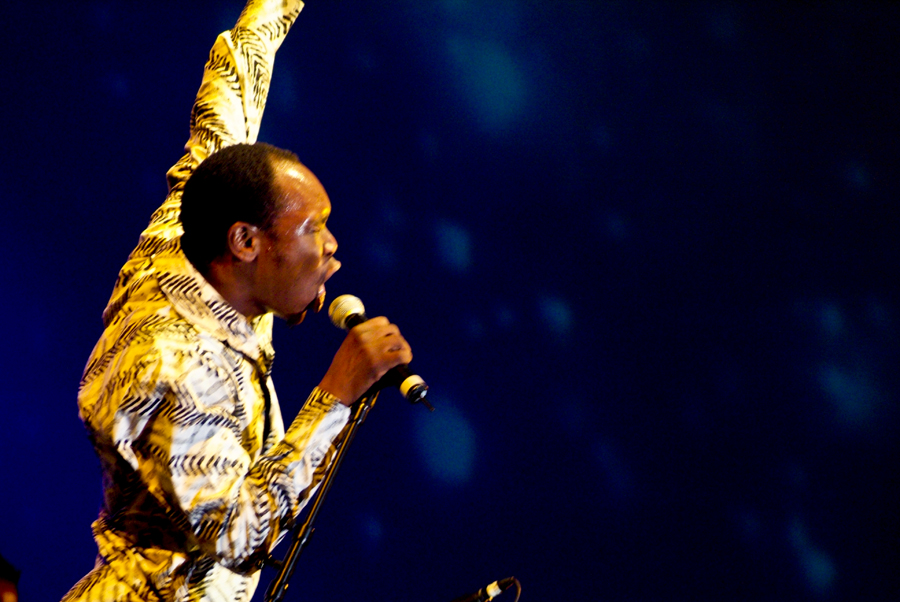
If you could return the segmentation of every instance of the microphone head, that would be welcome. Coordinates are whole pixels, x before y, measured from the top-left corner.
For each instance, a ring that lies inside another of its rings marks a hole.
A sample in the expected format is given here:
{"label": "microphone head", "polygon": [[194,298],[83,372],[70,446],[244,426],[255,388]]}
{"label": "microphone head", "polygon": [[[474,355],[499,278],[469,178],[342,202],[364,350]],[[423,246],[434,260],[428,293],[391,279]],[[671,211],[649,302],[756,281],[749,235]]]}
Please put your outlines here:
{"label": "microphone head", "polygon": [[352,295],[341,295],[334,299],[329,307],[328,314],[333,324],[339,328],[347,330],[347,321],[350,316],[355,315],[365,315],[365,310],[364,305],[360,299]]}

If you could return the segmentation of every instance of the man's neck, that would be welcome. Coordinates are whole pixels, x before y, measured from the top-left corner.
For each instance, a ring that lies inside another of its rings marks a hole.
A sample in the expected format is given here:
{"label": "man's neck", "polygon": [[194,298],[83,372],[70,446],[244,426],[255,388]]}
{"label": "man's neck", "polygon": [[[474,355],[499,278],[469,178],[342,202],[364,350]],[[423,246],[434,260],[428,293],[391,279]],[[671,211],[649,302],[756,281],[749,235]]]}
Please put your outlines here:
{"label": "man's neck", "polygon": [[206,270],[201,272],[203,276],[224,299],[237,311],[243,315],[249,320],[265,312],[255,302],[251,294],[251,288],[247,283],[246,275],[241,272],[241,267],[236,265],[233,260],[226,259],[224,260],[214,260]]}

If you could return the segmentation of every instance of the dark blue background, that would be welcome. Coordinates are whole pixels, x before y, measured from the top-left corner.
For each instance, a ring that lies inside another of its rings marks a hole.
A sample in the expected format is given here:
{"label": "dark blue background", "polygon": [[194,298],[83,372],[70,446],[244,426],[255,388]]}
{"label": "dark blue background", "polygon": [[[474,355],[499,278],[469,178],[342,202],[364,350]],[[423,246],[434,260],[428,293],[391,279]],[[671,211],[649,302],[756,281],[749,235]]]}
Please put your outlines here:
{"label": "dark blue background", "polygon": [[[300,565],[289,600],[445,601],[511,574],[522,580],[522,600],[896,600],[898,596],[898,254],[900,6],[885,2],[636,2],[488,0],[405,0],[396,2],[310,2],[279,54],[261,139],[293,150],[316,172],[331,196],[343,270],[329,283],[330,296],[350,291],[399,324],[417,354],[413,365],[431,384],[436,413],[409,406],[391,391],[384,394],[354,444]],[[215,36],[235,22],[241,2],[97,2],[16,3],[0,10],[4,43],[2,181],[5,258],[0,264],[5,331],[0,388],[3,395],[0,553],[20,569],[22,600],[56,600],[92,566],[95,550],[89,528],[101,501],[99,466],[77,417],[75,393],[116,274],[165,191],[164,171],[179,158],[204,61]],[[277,325],[275,379],[284,412],[290,418],[325,370],[342,336],[320,314],[294,330]]]}

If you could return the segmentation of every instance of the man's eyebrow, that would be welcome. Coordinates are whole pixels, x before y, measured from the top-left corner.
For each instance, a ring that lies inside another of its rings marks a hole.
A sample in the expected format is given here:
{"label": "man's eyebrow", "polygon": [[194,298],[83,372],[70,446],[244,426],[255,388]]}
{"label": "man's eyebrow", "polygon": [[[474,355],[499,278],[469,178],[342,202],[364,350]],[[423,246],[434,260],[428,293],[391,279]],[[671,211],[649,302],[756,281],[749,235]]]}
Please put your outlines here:
{"label": "man's eyebrow", "polygon": [[325,224],[329,216],[329,213],[324,212],[314,216],[308,216],[298,227],[299,231],[308,232],[312,228],[321,226]]}

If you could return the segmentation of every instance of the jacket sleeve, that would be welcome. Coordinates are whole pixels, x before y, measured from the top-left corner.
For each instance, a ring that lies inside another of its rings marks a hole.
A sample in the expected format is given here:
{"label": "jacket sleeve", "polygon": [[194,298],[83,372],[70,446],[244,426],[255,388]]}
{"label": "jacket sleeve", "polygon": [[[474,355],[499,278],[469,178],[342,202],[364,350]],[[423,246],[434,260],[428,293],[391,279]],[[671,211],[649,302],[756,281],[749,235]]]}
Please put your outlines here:
{"label": "jacket sleeve", "polygon": [[256,142],[271,80],[275,54],[302,9],[302,2],[277,0],[250,0],[234,28],[219,35],[212,49],[204,70],[203,79],[192,110],[190,137],[185,147],[186,155],[168,172],[169,188],[175,188],[184,182],[195,167],[209,155],[223,147],[234,144]]}
{"label": "jacket sleeve", "polygon": [[130,370],[116,378],[117,386],[108,390],[107,398],[90,417],[91,429],[109,437],[117,455],[123,459],[186,537],[187,551],[198,549],[232,570],[248,571],[272,549],[293,524],[300,511],[317,488],[344,435],[351,411],[328,393],[315,388],[281,440],[263,452],[249,453],[246,445],[247,427],[233,409],[232,383],[217,364],[187,350],[177,354],[157,343]]}

